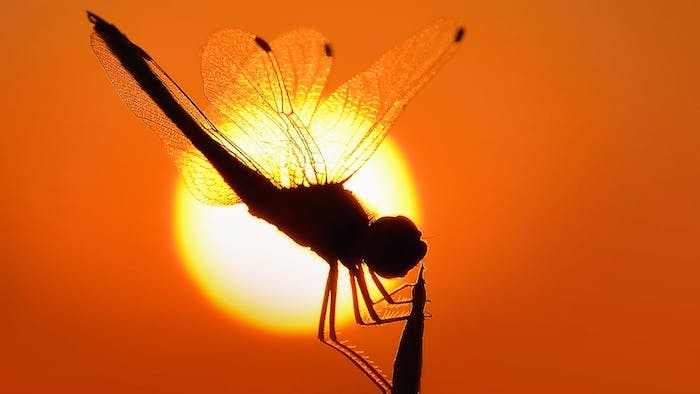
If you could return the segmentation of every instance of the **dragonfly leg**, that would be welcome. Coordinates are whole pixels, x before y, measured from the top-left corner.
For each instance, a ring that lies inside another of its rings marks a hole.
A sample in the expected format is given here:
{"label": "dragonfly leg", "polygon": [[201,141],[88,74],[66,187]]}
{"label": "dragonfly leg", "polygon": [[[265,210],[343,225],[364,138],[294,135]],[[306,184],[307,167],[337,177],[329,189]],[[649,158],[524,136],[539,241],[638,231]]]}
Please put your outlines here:
{"label": "dragonfly leg", "polygon": [[[338,269],[337,262],[330,264],[330,268],[323,299],[318,332],[318,337],[321,342],[329,346],[343,355],[354,365],[358,368],[384,393],[390,393],[392,389],[388,379],[384,375],[373,363],[344,342],[339,341],[335,329],[335,312],[337,291]],[[326,335],[326,316],[328,316],[328,332]]]}
{"label": "dragonfly leg", "polygon": [[[324,291],[324,295],[322,305],[318,330],[317,338],[321,341],[325,343],[325,322],[327,311],[327,304],[328,306],[330,288],[335,285],[331,281],[331,275],[333,268],[331,268],[328,275],[327,280]],[[337,273],[337,266],[336,271]]]}
{"label": "dragonfly leg", "polygon": [[365,322],[361,315],[358,297],[357,294],[357,284],[355,278],[355,276],[351,273],[349,276],[351,292],[352,293],[353,309],[355,320],[358,324],[363,325],[367,325],[371,323]]}
{"label": "dragonfly leg", "polygon": [[[381,318],[374,308],[374,304],[369,293],[362,269],[360,267],[359,269],[350,271],[350,281],[353,298],[353,304],[356,322],[360,325],[379,325],[393,322],[407,320],[408,315],[397,316],[388,318]],[[371,321],[367,322],[362,319],[360,312],[359,301],[357,295],[357,288],[359,288],[365,306],[370,317]]]}
{"label": "dragonfly leg", "polygon": [[[375,285],[382,295],[382,298],[372,302],[375,305],[384,301],[390,304],[396,305],[399,304],[407,304],[412,302],[411,298],[407,300],[398,301],[393,298],[394,295],[409,287],[416,286],[412,283],[405,283],[400,286],[389,293],[384,286],[375,272],[371,269],[369,269],[370,276]],[[362,271],[362,267],[360,265],[360,271]]]}

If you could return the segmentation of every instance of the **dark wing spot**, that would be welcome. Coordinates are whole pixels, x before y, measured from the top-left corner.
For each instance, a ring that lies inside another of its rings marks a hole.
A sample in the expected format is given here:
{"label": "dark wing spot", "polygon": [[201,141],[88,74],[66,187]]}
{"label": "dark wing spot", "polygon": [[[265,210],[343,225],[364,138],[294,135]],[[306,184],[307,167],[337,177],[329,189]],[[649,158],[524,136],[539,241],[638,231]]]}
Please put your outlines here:
{"label": "dark wing spot", "polygon": [[267,42],[261,38],[256,36],[255,39],[255,43],[265,51],[267,52],[271,52],[272,49],[271,48]]}
{"label": "dark wing spot", "polygon": [[464,35],[465,29],[462,27],[460,27],[456,32],[454,39],[454,42],[460,42],[462,39]]}
{"label": "dark wing spot", "polygon": [[332,57],[332,55],[333,55],[331,46],[327,43],[325,43],[324,46],[325,53],[327,57]]}

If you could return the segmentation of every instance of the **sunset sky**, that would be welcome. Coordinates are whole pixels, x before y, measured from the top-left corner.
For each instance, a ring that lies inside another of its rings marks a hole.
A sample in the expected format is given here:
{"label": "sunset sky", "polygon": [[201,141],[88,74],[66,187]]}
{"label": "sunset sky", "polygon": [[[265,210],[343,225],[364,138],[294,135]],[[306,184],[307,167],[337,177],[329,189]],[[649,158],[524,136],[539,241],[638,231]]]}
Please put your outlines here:
{"label": "sunset sky", "polygon": [[[461,19],[468,31],[461,49],[410,104],[389,133],[407,159],[417,188],[422,231],[429,246],[425,272],[431,317],[426,323],[423,393],[700,393],[700,58],[700,4],[696,1],[436,1],[417,3],[402,1],[198,1],[180,5],[163,1],[35,1],[5,6],[0,21],[2,141],[0,153],[0,393],[375,393],[377,388],[343,358],[318,342],[314,332],[289,334],[266,331],[218,309],[196,284],[177,251],[173,207],[178,175],[156,136],[123,105],[90,50],[88,9],[109,20],[150,53],[197,103],[204,103],[199,66],[201,48],[211,33],[225,27],[239,27],[269,39],[303,25],[321,31],[333,45],[335,58],[329,81],[331,90],[365,68],[390,47],[440,16]],[[362,328],[350,324],[339,330],[389,374],[401,326]]]}

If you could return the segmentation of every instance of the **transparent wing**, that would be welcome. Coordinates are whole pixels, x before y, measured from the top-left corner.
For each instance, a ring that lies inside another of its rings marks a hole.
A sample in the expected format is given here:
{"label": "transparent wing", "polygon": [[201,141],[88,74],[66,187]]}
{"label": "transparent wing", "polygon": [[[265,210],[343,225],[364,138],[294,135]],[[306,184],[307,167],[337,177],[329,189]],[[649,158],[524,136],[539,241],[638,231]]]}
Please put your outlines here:
{"label": "transparent wing", "polygon": [[[91,44],[93,51],[100,62],[117,92],[132,112],[150,126],[158,134],[183,177],[188,187],[195,197],[206,204],[215,205],[230,205],[241,201],[207,160],[182,133],[178,128],[140,87],[137,81],[123,67],[120,62],[111,52],[105,42],[97,33],[92,33],[91,38]],[[149,66],[176,99],[181,107],[208,132],[214,136],[218,133],[213,125],[166,73],[152,60],[146,59]]]}
{"label": "transparent wing", "polygon": [[211,36],[202,54],[202,70],[205,93],[208,99],[227,120],[218,129],[255,159],[256,170],[264,175],[279,187],[285,188],[326,182],[325,162],[320,150],[308,129],[312,115],[316,110],[321,92],[331,65],[330,55],[325,39],[317,32],[306,29],[295,30],[268,44],[254,35],[240,30],[229,29],[218,32]]}
{"label": "transparent wing", "polygon": [[356,76],[341,86],[325,100],[321,104],[314,116],[309,128],[313,137],[322,150],[326,163],[328,182],[345,182],[372,155],[385,136],[388,129],[414,94],[422,87],[453,54],[462,38],[464,31],[459,22],[451,20],[440,20],[425,28],[386,53],[366,71]]}
{"label": "transparent wing", "polygon": [[319,33],[310,29],[296,29],[277,38],[271,42],[271,48],[277,60],[293,108],[306,128],[309,127],[312,117],[316,110],[332,64],[332,56],[326,39]]}

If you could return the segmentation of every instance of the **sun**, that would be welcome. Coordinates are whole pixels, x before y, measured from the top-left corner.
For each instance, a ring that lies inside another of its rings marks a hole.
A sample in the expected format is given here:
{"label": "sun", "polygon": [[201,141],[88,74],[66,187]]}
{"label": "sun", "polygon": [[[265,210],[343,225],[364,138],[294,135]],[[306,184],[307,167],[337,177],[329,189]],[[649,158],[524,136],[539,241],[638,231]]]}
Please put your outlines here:
{"label": "sun", "polygon": [[[246,207],[241,204],[229,207],[211,207],[197,201],[189,192],[183,181],[179,179],[175,191],[174,206],[175,234],[178,249],[186,269],[209,300],[226,314],[267,330],[290,333],[314,332],[317,328],[324,287],[329,265],[307,248],[302,248],[272,225],[248,214]],[[418,224],[420,219],[415,188],[405,160],[396,144],[387,137],[372,157],[345,185],[354,192],[370,211],[380,216],[403,214]],[[339,281],[336,324],[340,326],[353,320],[348,274],[341,266]]]}

